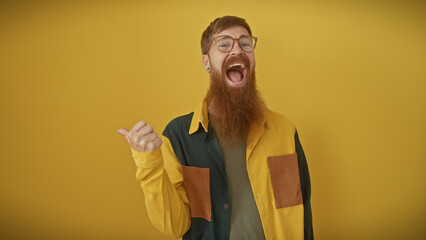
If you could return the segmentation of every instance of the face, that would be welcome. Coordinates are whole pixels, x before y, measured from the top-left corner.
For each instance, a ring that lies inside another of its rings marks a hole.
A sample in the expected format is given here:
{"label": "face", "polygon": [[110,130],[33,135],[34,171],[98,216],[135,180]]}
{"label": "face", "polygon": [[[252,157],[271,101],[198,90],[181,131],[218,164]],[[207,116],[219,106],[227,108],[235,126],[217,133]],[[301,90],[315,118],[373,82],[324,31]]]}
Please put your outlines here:
{"label": "face", "polygon": [[[223,76],[226,83],[229,87],[233,88],[237,88],[245,85],[247,81],[247,76],[252,73],[255,67],[255,60],[254,51],[248,53],[242,50],[239,45],[237,41],[236,41],[231,51],[225,53],[218,50],[214,41],[209,50],[208,55],[203,55],[203,63],[205,68],[209,67],[211,69],[207,71],[216,71],[221,76]],[[241,26],[234,26],[216,34],[212,37],[227,35],[237,39],[244,35],[250,35],[245,28]]]}
{"label": "face", "polygon": [[[205,68],[209,67],[210,79],[210,86],[206,96],[206,100],[208,105],[209,117],[222,147],[224,146],[227,148],[232,146],[241,140],[247,140],[248,135],[252,125],[260,122],[263,118],[266,107],[262,98],[256,87],[255,70],[255,59],[253,51],[248,53],[242,50],[237,42],[235,41],[232,49],[228,52],[222,52],[217,49],[216,43],[214,40],[207,55],[203,55],[203,63]],[[250,36],[244,27],[234,26],[214,35],[213,37],[218,36],[227,35],[235,39],[239,39],[243,35]],[[228,43],[219,41],[219,46],[224,47]],[[248,42],[243,42],[242,45],[247,47]]]}

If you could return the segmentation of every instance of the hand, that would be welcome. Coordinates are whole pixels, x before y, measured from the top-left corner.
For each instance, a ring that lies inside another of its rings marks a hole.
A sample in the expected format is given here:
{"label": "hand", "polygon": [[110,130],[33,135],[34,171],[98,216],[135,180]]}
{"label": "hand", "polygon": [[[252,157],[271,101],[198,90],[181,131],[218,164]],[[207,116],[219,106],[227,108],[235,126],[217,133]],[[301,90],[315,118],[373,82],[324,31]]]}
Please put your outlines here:
{"label": "hand", "polygon": [[152,151],[158,148],[162,145],[162,141],[156,132],[153,131],[153,126],[149,125],[144,121],[139,121],[141,122],[136,123],[130,131],[124,128],[121,128],[117,130],[118,133],[125,137],[131,147],[135,150],[141,152],[145,152]]}

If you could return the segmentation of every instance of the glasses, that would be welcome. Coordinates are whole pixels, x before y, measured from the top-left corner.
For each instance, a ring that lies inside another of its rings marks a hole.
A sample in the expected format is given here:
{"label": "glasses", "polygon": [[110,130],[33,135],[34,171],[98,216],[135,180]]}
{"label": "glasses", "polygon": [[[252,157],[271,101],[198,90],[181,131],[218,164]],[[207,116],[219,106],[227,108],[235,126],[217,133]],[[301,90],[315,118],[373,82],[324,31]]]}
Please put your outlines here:
{"label": "glasses", "polygon": [[225,53],[230,51],[233,49],[235,41],[238,41],[238,44],[241,49],[246,52],[251,52],[255,49],[257,41],[257,38],[255,37],[244,35],[237,39],[227,35],[222,35],[224,36],[217,36],[213,38],[208,47],[209,50],[214,41],[218,50]]}

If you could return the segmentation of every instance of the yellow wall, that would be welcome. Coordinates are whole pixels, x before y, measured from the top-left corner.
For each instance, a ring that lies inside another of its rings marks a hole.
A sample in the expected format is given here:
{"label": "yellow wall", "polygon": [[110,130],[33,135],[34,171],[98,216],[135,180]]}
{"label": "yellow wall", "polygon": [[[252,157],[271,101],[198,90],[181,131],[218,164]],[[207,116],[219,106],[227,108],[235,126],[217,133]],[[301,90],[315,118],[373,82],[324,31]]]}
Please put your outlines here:
{"label": "yellow wall", "polygon": [[425,239],[426,206],[425,202],[426,150],[426,5],[420,1],[384,1],[373,4],[361,1],[245,1],[157,1],[153,3],[138,1],[2,1],[0,7],[0,96],[1,100],[0,203],[0,239],[165,239],[151,224],[146,214],[143,194],[135,178],[135,168],[126,140],[115,131],[121,127],[131,128],[138,120],[147,120],[160,132],[172,118],[192,111],[202,99],[208,87],[208,76],[203,70],[199,43],[202,31],[214,18],[228,14],[237,15],[247,19],[259,41],[256,51],[258,83],[269,107],[286,115],[296,124],[306,153],[311,173],[314,232],[317,239]]}

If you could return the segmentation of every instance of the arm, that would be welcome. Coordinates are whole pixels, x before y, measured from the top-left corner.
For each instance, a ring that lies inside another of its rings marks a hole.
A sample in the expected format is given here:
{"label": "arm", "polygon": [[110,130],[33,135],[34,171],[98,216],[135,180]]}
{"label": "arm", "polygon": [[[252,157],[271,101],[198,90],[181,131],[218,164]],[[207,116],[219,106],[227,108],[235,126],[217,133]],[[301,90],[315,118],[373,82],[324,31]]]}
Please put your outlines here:
{"label": "arm", "polygon": [[298,134],[296,130],[294,138],[295,140],[295,146],[298,158],[299,170],[302,192],[303,203],[304,207],[304,240],[313,240],[314,238],[313,234],[312,215],[310,200],[311,196],[311,188],[310,177],[307,163],[303,149],[299,140]]}
{"label": "arm", "polygon": [[136,174],[136,178],[140,183],[145,195],[145,203],[149,217],[154,226],[164,234],[178,238],[185,234],[188,230],[191,224],[189,206],[189,201],[183,183],[183,178],[179,163],[170,144],[169,139],[164,136],[158,137],[150,125],[147,125],[142,121],[135,125],[131,131],[124,129],[117,130],[127,139],[131,147],[132,155],[137,168]]}

